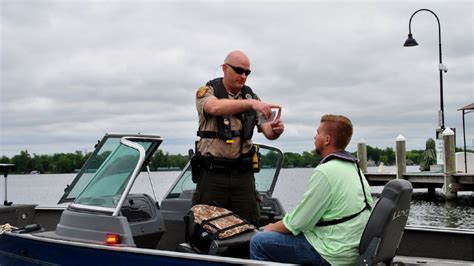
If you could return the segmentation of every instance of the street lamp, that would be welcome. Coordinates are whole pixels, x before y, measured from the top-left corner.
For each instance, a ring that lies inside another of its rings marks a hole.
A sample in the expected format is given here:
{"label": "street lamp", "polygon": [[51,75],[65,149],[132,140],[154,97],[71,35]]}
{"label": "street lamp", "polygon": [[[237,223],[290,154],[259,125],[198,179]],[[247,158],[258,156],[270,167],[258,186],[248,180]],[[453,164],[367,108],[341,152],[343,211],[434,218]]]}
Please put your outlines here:
{"label": "street lamp", "polygon": [[440,111],[438,115],[438,123],[442,133],[442,131],[445,127],[444,120],[444,114],[443,91],[443,70],[446,74],[447,68],[442,63],[441,40],[441,34],[440,23],[438,18],[436,14],[432,11],[428,9],[420,9],[415,12],[414,12],[410,18],[409,23],[409,32],[408,37],[404,44],[405,47],[417,46],[418,44],[414,38],[413,37],[411,31],[411,23],[413,16],[417,13],[421,11],[427,11],[434,15],[435,16],[438,23],[439,43],[439,66],[440,86]]}

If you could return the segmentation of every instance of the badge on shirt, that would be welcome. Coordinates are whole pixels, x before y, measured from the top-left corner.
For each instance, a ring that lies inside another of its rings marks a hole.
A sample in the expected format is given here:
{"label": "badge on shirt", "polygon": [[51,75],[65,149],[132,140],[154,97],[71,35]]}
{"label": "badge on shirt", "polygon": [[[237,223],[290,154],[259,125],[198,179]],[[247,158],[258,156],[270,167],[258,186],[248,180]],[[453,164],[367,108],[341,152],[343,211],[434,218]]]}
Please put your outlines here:
{"label": "badge on shirt", "polygon": [[209,90],[210,89],[206,86],[203,86],[199,88],[196,93],[196,97],[198,98],[202,98]]}

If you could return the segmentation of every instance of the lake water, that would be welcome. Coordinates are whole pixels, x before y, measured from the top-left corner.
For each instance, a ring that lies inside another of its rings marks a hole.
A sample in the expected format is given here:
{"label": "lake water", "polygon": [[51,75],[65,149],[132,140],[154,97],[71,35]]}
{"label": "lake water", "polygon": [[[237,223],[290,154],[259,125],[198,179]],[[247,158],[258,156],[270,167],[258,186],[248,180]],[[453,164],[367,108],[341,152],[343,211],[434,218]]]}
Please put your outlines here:
{"label": "lake water", "polygon": [[[459,199],[455,202],[446,202],[441,195],[441,191],[437,191],[437,196],[429,198],[426,189],[415,189],[408,224],[417,225],[470,229],[474,230],[474,196],[472,192],[465,192],[459,193]],[[62,195],[66,185],[71,183],[76,174],[42,174],[38,175],[8,175],[8,200],[17,203],[35,203],[41,206],[55,206]],[[303,192],[308,179],[312,172],[313,168],[293,168],[291,169],[282,169],[273,196],[279,198],[286,211],[291,211],[299,201]],[[178,170],[168,172],[151,172],[151,179],[153,183],[154,193],[147,174],[143,172],[137,180],[131,192],[141,192],[151,195],[155,194],[158,201],[161,200],[179,174]],[[0,186],[0,202],[4,201],[4,182]],[[407,172],[418,172],[418,166],[407,166]],[[372,187],[372,193],[376,195],[382,191],[382,187]],[[396,168],[388,166],[384,170],[389,173],[394,172]],[[369,168],[368,172],[377,172],[377,167]]]}

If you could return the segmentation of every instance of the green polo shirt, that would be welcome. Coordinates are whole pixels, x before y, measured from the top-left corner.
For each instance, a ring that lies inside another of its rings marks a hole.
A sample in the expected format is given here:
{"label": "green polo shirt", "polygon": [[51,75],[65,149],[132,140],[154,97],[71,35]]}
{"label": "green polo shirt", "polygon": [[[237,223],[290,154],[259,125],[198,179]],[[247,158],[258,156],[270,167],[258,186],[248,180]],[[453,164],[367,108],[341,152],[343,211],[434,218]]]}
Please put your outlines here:
{"label": "green polo shirt", "polygon": [[[294,210],[286,214],[283,220],[285,226],[294,236],[303,233],[307,240],[324,259],[333,265],[356,264],[358,256],[358,248],[361,236],[370,215],[370,210],[366,210],[354,218],[345,222],[330,226],[316,227],[315,224],[319,221],[333,220],[351,215],[360,211],[365,205],[362,188],[355,163],[334,159],[316,167],[306,187],[303,197]],[[373,202],[369,186],[365,178],[363,180],[368,203],[372,206]]]}

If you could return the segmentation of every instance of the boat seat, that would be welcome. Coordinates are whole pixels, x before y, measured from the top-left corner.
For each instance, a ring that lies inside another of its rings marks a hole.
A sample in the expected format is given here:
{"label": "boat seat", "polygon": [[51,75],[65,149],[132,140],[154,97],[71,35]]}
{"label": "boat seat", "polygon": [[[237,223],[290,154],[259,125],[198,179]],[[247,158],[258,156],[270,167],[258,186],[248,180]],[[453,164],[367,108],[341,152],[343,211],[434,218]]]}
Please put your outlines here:
{"label": "boat seat", "polygon": [[359,265],[371,265],[379,263],[383,263],[387,265],[391,265],[399,246],[408,217],[413,188],[409,181],[401,179],[396,179],[388,182],[383,189],[382,193],[372,212],[362,235],[359,247]]}
{"label": "boat seat", "polygon": [[[251,238],[257,233],[257,229],[253,231],[250,231],[231,237],[224,239],[217,239],[213,240],[210,244],[209,251],[205,254],[212,255],[223,255],[228,256],[231,254],[232,256],[248,258],[249,245]],[[187,243],[180,243],[175,251],[187,253],[194,253],[203,254],[202,252],[192,247]]]}

